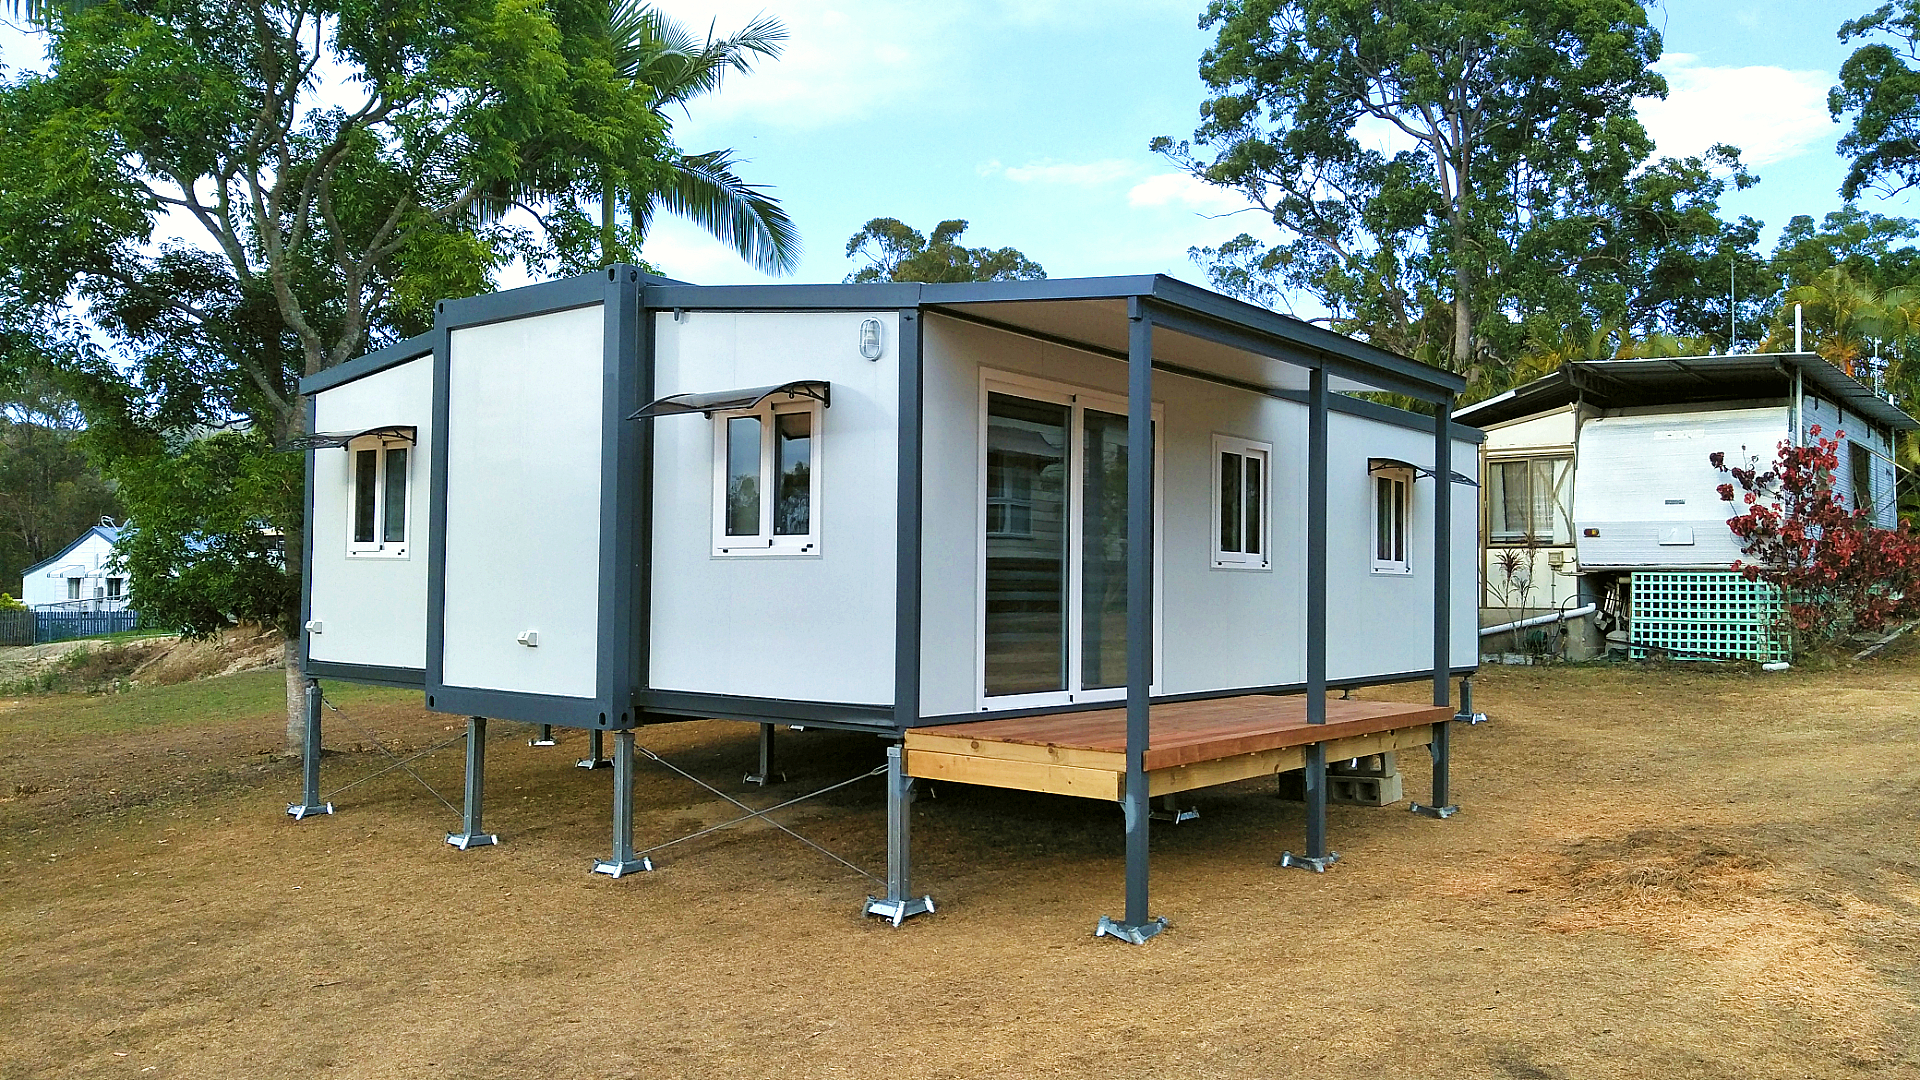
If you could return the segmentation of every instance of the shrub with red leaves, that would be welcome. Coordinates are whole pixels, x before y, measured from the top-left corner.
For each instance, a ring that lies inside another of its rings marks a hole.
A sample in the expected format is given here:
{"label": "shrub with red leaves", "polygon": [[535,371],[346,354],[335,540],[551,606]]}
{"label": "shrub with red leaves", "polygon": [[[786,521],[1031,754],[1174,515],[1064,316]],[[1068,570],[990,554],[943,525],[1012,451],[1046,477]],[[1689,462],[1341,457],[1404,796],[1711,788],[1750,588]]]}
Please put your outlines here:
{"label": "shrub with red leaves", "polygon": [[1763,473],[1756,457],[1743,466],[1729,467],[1722,452],[1709,455],[1712,466],[1731,478],[1717,487],[1721,499],[1744,510],[1727,521],[1747,557],[1731,567],[1750,581],[1766,581],[1782,588],[1797,646],[1815,645],[1857,632],[1878,630],[1894,620],[1920,616],[1920,539],[1904,523],[1893,529],[1874,527],[1865,509],[1849,510],[1832,485],[1843,431],[1826,439],[1818,425],[1811,427],[1812,445],[1795,447],[1785,440],[1779,444],[1777,461]]}

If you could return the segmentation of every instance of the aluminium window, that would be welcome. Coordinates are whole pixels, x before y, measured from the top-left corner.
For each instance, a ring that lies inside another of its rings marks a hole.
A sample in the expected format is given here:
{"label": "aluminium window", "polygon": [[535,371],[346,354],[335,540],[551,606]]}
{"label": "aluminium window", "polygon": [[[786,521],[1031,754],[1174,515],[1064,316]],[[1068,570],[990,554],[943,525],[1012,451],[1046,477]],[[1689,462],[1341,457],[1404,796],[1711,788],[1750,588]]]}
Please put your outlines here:
{"label": "aluminium window", "polygon": [[1372,572],[1378,574],[1411,574],[1409,551],[1411,496],[1413,476],[1412,470],[1400,468],[1375,469],[1371,472],[1373,515],[1373,546],[1371,564]]}
{"label": "aluminium window", "polygon": [[1270,565],[1269,493],[1271,488],[1271,445],[1217,434],[1213,439],[1213,546],[1212,565],[1217,568],[1268,569]]}
{"label": "aluminium window", "polygon": [[760,555],[818,555],[820,494],[819,445],[823,413],[820,401],[803,400],[714,415],[715,506],[713,554],[729,556]]}
{"label": "aluminium window", "polygon": [[411,442],[371,435],[348,445],[351,462],[351,501],[349,511],[349,555],[356,556],[406,557],[409,545],[411,471],[413,458]]}
{"label": "aluminium window", "polygon": [[1501,459],[1488,462],[1486,483],[1487,537],[1490,545],[1572,545],[1570,486],[1572,472],[1570,456]]}

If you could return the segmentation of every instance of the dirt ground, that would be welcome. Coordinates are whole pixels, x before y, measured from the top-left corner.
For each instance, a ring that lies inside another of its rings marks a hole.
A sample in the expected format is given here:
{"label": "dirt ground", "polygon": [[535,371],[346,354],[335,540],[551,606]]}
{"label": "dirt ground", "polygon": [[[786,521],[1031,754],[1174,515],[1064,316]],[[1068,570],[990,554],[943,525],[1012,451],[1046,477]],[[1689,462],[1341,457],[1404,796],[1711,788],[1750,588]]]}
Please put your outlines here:
{"label": "dirt ground", "polygon": [[[337,795],[338,815],[295,824],[281,810],[298,792],[297,764],[274,757],[281,722],[269,707],[235,720],[146,724],[115,736],[44,722],[60,702],[0,702],[0,1076],[1106,1077],[1920,1077],[1920,659],[1768,676],[1625,669],[1489,669],[1475,686],[1491,724],[1455,728],[1457,818],[1436,823],[1394,808],[1334,807],[1331,832],[1344,860],[1323,877],[1274,865],[1302,834],[1302,809],[1256,781],[1196,793],[1201,820],[1154,831],[1154,907],[1173,927],[1142,948],[1092,938],[1098,915],[1119,912],[1122,870],[1120,813],[1110,804],[946,785],[913,807],[916,880],[941,910],[896,930],[857,913],[869,881],[766,826],[726,832],[658,852],[659,871],[615,881],[586,872],[607,847],[610,773],[574,769],[585,736],[532,749],[526,726],[496,722],[488,751],[488,823],[504,844],[460,853],[439,841],[458,820],[437,798],[397,772]],[[819,731],[780,735],[787,784],[764,792],[740,784],[756,746],[750,725],[708,722],[643,730],[641,744],[758,807],[856,775],[883,760],[876,739]],[[326,790],[377,769],[385,745],[421,749],[458,731],[404,694],[341,692],[345,719],[329,714]],[[868,779],[784,813],[781,820],[864,867],[883,870],[884,822],[879,781]],[[643,759],[636,830],[644,846],[733,816],[729,804]],[[462,757],[456,744],[413,767],[457,804]],[[1406,795],[1427,797],[1425,762],[1406,758]],[[1424,692],[1413,685],[1375,693],[1410,701]]]}

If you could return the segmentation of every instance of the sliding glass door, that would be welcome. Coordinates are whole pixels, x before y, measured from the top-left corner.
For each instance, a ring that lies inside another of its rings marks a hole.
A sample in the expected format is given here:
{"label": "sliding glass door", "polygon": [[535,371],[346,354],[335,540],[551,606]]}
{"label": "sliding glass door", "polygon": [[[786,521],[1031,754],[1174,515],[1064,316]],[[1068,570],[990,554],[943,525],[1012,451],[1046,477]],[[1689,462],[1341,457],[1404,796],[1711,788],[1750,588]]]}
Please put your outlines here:
{"label": "sliding glass door", "polygon": [[1126,680],[1126,610],[1128,426],[1121,401],[1024,384],[1001,388],[989,383],[984,428],[982,651],[982,705],[1011,707],[1119,697]]}

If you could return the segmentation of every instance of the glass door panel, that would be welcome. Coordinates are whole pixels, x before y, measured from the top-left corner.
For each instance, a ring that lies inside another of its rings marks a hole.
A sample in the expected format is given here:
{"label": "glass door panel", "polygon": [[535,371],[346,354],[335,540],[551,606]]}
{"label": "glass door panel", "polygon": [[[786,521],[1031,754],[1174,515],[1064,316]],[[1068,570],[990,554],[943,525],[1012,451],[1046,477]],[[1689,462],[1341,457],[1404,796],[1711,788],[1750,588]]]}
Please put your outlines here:
{"label": "glass door panel", "polygon": [[1081,687],[1085,689],[1118,688],[1126,683],[1128,459],[1127,418],[1087,408],[1084,412],[1084,434],[1081,575]]}
{"label": "glass door panel", "polygon": [[1070,407],[990,392],[988,404],[986,454],[984,656],[986,693],[993,696],[1064,691],[1067,687],[1068,454]]}

